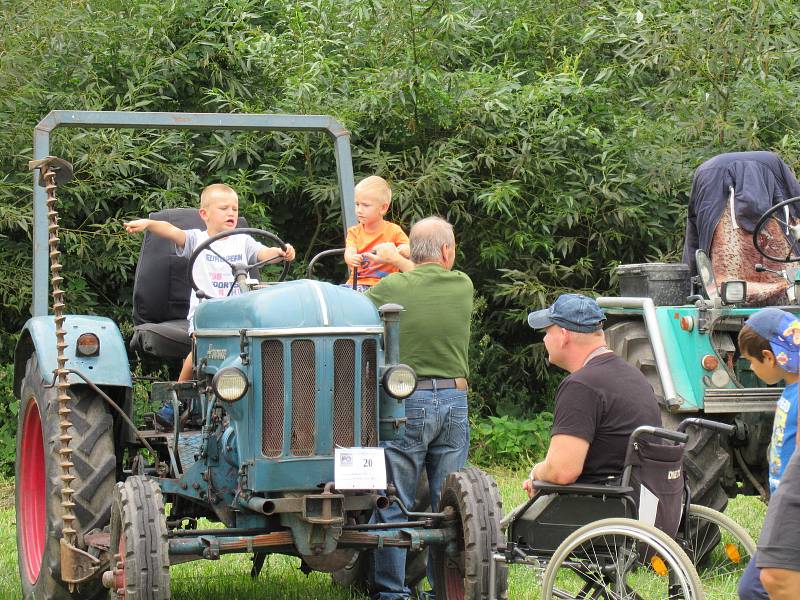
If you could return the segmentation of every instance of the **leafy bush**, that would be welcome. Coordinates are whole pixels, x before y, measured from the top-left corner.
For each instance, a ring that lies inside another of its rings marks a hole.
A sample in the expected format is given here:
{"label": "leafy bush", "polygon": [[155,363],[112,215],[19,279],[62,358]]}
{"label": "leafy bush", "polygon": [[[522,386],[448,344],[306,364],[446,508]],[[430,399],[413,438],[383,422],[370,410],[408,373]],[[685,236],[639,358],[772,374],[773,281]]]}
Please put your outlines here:
{"label": "leafy bush", "polygon": [[0,475],[13,475],[16,456],[16,440],[17,416],[19,409],[19,400],[13,397],[13,364],[6,365],[0,364],[0,397],[5,400],[0,404]]}
{"label": "leafy bush", "polygon": [[548,448],[553,420],[552,413],[542,412],[532,419],[521,419],[505,416],[499,417],[491,416],[487,418],[474,420],[470,432],[470,461],[476,465],[485,466],[499,465],[519,470],[528,468],[535,462],[543,458]]}
{"label": "leafy bush", "polygon": [[[795,169],[800,161],[800,65],[796,54],[800,4],[788,0],[638,1],[460,0],[190,0],[161,3],[141,0],[50,3],[0,1],[0,192],[0,330],[17,333],[27,317],[31,296],[30,136],[37,122],[52,109],[333,114],[350,131],[356,177],[374,173],[388,177],[395,192],[390,218],[408,227],[417,217],[440,213],[455,224],[460,249],[456,264],[473,278],[481,304],[473,323],[472,404],[481,415],[530,415],[549,408],[560,375],[548,367],[523,318],[529,308],[544,306],[562,291],[614,292],[611,270],[617,263],[678,259],[681,251],[686,201],[694,168],[713,154],[736,150],[777,150]],[[242,210],[253,226],[272,228],[298,248],[301,263],[317,252],[343,244],[332,146],[325,137],[305,134],[59,129],[53,135],[51,153],[75,163],[76,179],[58,192],[67,310],[109,315],[130,332],[132,278],[140,241],[122,232],[121,221],[164,207],[194,205],[203,184],[226,181],[240,192]],[[0,335],[0,363],[10,359],[14,339]]]}

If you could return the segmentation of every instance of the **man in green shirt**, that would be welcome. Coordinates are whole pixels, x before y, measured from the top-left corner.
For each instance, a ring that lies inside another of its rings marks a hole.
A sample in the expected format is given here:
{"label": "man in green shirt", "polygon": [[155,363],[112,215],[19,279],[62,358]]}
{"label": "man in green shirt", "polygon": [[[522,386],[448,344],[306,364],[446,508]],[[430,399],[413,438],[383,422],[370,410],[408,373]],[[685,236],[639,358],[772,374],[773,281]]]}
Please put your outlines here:
{"label": "man in green shirt", "polygon": [[[378,306],[390,302],[402,305],[405,310],[400,317],[400,360],[414,369],[419,379],[417,389],[406,401],[406,429],[404,439],[385,443],[388,480],[394,482],[399,498],[408,507],[413,505],[416,488],[423,468],[427,471],[433,510],[438,510],[440,488],[446,475],[463,467],[469,450],[469,434],[467,404],[468,352],[474,286],[466,274],[452,270],[455,257],[455,241],[452,225],[439,217],[430,217],[415,223],[410,232],[411,262],[403,258],[391,244],[376,248],[378,261],[393,264],[403,272],[391,274],[367,291],[366,295]],[[375,551],[372,596],[378,600],[405,600],[411,593],[404,583],[406,550],[399,548],[386,548]],[[403,520],[403,516],[395,503],[379,514],[383,522]],[[429,560],[429,581],[433,581]]]}

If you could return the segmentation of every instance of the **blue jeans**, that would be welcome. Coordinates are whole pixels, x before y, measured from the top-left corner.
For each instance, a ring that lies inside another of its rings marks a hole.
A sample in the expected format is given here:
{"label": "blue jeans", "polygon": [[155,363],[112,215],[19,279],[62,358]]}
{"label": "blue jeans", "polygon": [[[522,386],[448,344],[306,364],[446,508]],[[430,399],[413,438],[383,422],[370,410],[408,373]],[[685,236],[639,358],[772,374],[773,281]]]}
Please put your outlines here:
{"label": "blue jeans", "polygon": [[757,553],[750,557],[750,560],[740,579],[737,590],[740,600],[769,600],[769,597],[760,580],[760,570],[756,565]]}
{"label": "blue jeans", "polygon": [[[438,511],[440,488],[447,475],[462,468],[466,462],[469,446],[469,429],[466,391],[453,389],[417,391],[406,400],[406,425],[405,436],[399,441],[382,443],[385,449],[387,468],[387,480],[394,483],[398,497],[409,510],[414,504],[416,487],[424,467],[427,471],[433,511]],[[373,551],[373,570],[372,593],[375,600],[399,600],[409,598],[410,591],[405,585],[405,570],[406,550],[402,548],[384,548]],[[382,522],[402,521],[406,519],[395,502],[374,516]],[[428,560],[428,580],[433,582],[431,560]]]}

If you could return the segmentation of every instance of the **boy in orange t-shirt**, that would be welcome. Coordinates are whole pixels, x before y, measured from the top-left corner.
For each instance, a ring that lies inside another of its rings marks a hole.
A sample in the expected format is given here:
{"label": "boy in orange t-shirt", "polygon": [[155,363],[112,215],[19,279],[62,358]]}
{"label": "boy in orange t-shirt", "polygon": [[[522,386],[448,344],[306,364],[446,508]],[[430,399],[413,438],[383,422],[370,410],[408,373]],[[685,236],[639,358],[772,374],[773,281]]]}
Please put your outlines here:
{"label": "boy in orange t-shirt", "polygon": [[346,239],[345,262],[350,268],[350,274],[347,285],[353,286],[353,269],[357,269],[357,283],[359,291],[363,291],[379,282],[381,278],[398,271],[397,267],[378,261],[374,251],[377,246],[387,243],[395,245],[399,253],[406,259],[410,258],[409,238],[401,227],[384,219],[390,205],[392,193],[388,183],[380,176],[369,176],[358,183],[355,188],[355,206],[358,225],[348,228]]}

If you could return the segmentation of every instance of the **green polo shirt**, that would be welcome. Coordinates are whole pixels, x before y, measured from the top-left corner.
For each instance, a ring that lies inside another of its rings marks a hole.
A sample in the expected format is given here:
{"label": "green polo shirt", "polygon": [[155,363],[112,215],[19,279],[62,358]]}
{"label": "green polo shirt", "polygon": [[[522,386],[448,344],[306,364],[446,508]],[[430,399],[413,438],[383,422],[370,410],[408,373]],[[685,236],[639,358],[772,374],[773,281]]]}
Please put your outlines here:
{"label": "green polo shirt", "polygon": [[470,279],[464,272],[448,270],[439,264],[421,264],[408,272],[391,274],[367,291],[366,296],[378,307],[387,303],[401,304],[405,310],[400,317],[400,360],[414,369],[418,377],[441,377],[445,378],[468,377],[468,351],[474,287]]}

